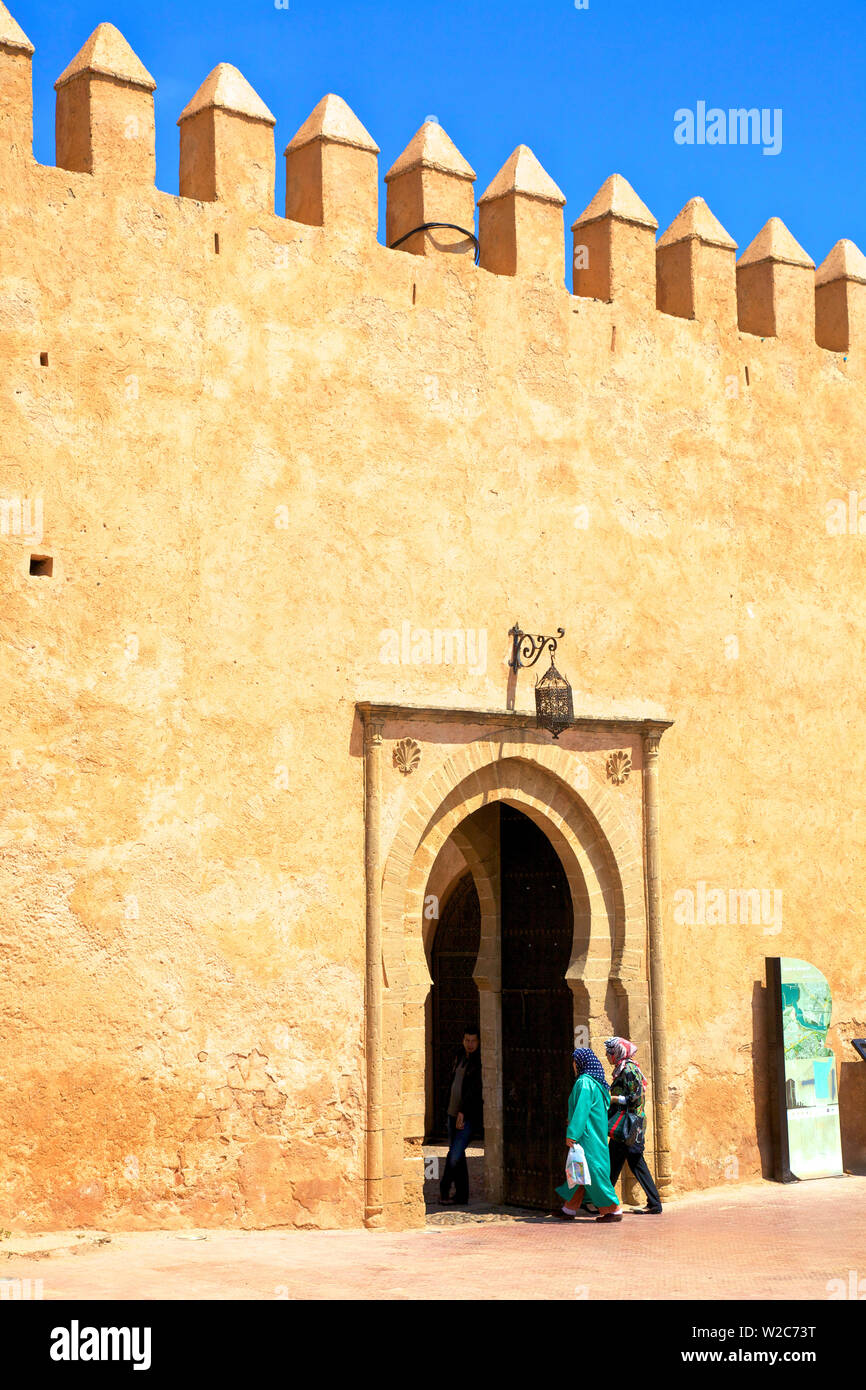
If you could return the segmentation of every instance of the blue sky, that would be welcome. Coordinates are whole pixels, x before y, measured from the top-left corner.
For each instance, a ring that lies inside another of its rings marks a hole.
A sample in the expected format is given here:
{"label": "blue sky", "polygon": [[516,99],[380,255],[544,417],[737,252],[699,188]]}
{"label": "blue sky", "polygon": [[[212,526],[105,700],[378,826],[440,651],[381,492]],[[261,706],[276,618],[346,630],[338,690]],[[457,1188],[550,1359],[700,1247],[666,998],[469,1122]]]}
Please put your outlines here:
{"label": "blue sky", "polygon": [[[568,226],[611,172],[620,172],[632,183],[664,229],[689,198],[701,194],[743,250],[771,214],[779,216],[818,263],[841,236],[866,249],[866,0],[830,0],[821,6],[786,0],[680,0],[592,0],[579,11],[572,0],[401,2],[394,0],[289,0],[289,9],[277,9],[273,0],[213,0],[199,5],[167,0],[68,0],[63,6],[12,0],[8,7],[34,43],[35,154],[44,163],[54,162],[54,80],[100,21],[109,20],[120,29],[157,80],[157,186],[177,192],[178,114],[204,77],[221,60],[237,65],[277,116],[277,209],[283,209],[283,148],[320,97],[331,90],[345,98],[381,147],[380,171],[383,175],[426,117],[435,115],[478,173],[477,197],[519,142],[529,145],[568,198]],[[681,145],[674,142],[674,112],[703,101],[711,108],[755,107],[782,110],[782,148],[766,156],[759,145]]]}

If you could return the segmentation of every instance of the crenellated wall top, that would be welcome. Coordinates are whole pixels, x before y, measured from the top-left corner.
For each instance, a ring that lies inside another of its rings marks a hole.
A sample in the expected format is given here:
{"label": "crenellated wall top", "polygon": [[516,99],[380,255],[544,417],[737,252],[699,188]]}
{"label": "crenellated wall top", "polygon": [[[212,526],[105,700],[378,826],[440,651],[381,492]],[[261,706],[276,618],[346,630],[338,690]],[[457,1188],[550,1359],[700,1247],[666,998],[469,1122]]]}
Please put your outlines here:
{"label": "crenellated wall top", "polygon": [[[573,296],[617,304],[642,314],[660,313],[766,337],[796,340],[846,355],[866,339],[866,259],[851,240],[840,239],[818,267],[778,217],[771,217],[737,260],[737,245],[701,197],[692,198],[659,237],[656,217],[622,175],[612,174],[573,223]],[[456,258],[479,271],[531,281],[553,293],[565,293],[564,194],[525,144],[516,147],[476,204],[474,170],[437,121],[428,121],[419,129],[387,173],[387,247],[452,266]],[[115,179],[129,188],[152,186],[155,176],[154,79],[119,31],[110,23],[99,24],[57,80],[57,166],[92,175],[102,197]],[[227,204],[266,217],[274,216],[274,116],[236,67],[222,62],[205,78],[180,114],[180,198]],[[286,215],[291,221],[324,227],[336,237],[375,240],[378,217],[378,145],[344,101],[328,93],[285,146],[287,174]],[[17,162],[32,162],[31,42],[0,0],[0,173],[12,188]]]}

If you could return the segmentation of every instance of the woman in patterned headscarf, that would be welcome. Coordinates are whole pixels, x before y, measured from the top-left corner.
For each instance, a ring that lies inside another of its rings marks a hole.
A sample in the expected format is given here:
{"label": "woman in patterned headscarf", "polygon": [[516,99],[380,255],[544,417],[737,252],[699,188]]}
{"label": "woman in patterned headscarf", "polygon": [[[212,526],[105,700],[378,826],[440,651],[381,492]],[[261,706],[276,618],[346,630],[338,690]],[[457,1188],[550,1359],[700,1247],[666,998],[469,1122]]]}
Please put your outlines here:
{"label": "woman in patterned headscarf", "polygon": [[[605,1048],[608,1060],[613,1066],[609,1126],[611,1183],[616,1183],[626,1161],[646,1195],[647,1205],[639,1210],[639,1214],[662,1214],[661,1199],[644,1156],[645,1136],[645,1096],[647,1081],[634,1059],[637,1049],[635,1044],[621,1036],[606,1039]],[[627,1143],[620,1136],[626,1123],[632,1128]]]}
{"label": "woman in patterned headscarf", "polygon": [[609,1090],[600,1061],[589,1048],[576,1048],[573,1054],[575,1081],[569,1101],[566,1140],[569,1149],[575,1142],[583,1148],[590,1177],[585,1186],[572,1187],[566,1182],[555,1190],[564,1200],[561,1212],[565,1218],[574,1218],[584,1198],[584,1193],[600,1212],[597,1220],[609,1222],[622,1220],[615,1193],[609,1177],[609,1156],[607,1140]]}

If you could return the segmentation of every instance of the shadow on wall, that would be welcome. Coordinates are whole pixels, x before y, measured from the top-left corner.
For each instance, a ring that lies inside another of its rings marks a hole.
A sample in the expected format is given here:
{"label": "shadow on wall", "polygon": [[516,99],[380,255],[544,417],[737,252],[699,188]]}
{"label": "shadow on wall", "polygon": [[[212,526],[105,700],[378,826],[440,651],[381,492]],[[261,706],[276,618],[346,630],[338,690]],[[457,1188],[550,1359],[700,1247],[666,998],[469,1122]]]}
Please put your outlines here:
{"label": "shadow on wall", "polygon": [[866,1061],[861,1060],[851,1047],[853,1060],[841,1063],[839,1095],[843,1165],[846,1171],[859,1175],[866,1175]]}
{"label": "shadow on wall", "polygon": [[755,980],[752,999],[752,1044],[753,1090],[756,1140],[760,1156],[762,1177],[766,1180],[773,1180],[776,1176],[775,1164],[776,1138],[774,1131],[774,1120],[771,1089],[768,1016],[768,991],[762,982]]}

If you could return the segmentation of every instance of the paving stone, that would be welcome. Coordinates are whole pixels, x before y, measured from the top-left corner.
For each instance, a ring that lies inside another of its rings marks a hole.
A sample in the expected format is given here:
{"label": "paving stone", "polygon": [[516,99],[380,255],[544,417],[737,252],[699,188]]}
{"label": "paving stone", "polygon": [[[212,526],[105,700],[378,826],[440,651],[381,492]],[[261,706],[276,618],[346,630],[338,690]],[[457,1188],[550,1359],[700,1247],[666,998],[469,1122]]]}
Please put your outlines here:
{"label": "paving stone", "polygon": [[565,1224],[543,1213],[477,1205],[462,1211],[431,1213],[426,1229],[403,1231],[111,1232],[110,1245],[87,1244],[73,1254],[68,1247],[41,1259],[22,1253],[3,1262],[4,1277],[41,1279],[45,1299],[494,1299],[611,1299],[621,1297],[626,1273],[630,1299],[827,1299],[840,1288],[866,1288],[866,1177],[848,1177],[783,1186],[765,1183],[689,1195],[669,1205],[659,1219],[626,1213],[621,1223],[603,1226],[588,1218]]}

